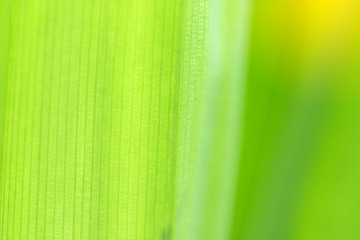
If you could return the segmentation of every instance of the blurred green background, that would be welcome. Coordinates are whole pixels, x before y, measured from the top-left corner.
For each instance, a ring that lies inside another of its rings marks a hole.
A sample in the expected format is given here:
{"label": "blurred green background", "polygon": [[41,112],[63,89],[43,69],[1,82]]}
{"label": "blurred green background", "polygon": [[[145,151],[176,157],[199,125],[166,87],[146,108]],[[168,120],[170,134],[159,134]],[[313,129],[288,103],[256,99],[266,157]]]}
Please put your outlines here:
{"label": "blurred green background", "polygon": [[233,231],[233,239],[269,240],[292,239],[312,240],[333,239],[360,239],[360,54],[360,20],[359,1],[349,0],[296,0],[292,1],[278,0],[254,0],[249,62],[246,96],[245,120],[240,171]]}

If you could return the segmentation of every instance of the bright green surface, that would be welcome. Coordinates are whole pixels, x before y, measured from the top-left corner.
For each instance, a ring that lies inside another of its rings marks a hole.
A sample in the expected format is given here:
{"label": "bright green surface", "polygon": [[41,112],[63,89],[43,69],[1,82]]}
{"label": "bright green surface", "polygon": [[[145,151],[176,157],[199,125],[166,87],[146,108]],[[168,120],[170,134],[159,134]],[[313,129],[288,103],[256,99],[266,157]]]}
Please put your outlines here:
{"label": "bright green surface", "polygon": [[1,196],[1,239],[145,239],[158,239],[171,237],[172,226],[173,192],[176,152],[177,120],[180,82],[176,66],[180,59],[182,12],[184,7],[180,2],[154,1],[35,1],[12,1],[11,41],[5,121],[6,130],[3,145]]}
{"label": "bright green surface", "polygon": [[360,81],[360,4],[355,0],[184,0],[134,0],[128,1],[102,0],[0,0],[0,137],[0,239],[70,239],[227,240],[320,240],[359,239],[360,205]]}
{"label": "bright green surface", "polygon": [[[10,34],[10,10],[9,12],[10,6],[9,1],[0,1],[0,59],[0,153],[2,150],[2,138],[4,131],[4,124],[5,104],[5,100],[6,86],[7,76],[8,58],[9,54]],[[1,160],[1,154],[0,157]]]}

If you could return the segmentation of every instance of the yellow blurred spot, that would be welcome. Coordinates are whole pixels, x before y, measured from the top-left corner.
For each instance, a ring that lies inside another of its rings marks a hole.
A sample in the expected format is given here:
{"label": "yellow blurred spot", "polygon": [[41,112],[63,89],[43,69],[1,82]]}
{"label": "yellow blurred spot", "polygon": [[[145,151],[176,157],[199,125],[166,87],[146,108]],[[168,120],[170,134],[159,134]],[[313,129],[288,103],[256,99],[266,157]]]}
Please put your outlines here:
{"label": "yellow blurred spot", "polygon": [[322,47],[318,45],[328,45],[330,42],[331,47],[340,47],[350,38],[356,22],[354,18],[357,12],[357,2],[353,0],[301,0],[293,2],[295,20],[297,23],[298,29],[293,30],[298,31],[298,35],[311,49]]}

